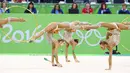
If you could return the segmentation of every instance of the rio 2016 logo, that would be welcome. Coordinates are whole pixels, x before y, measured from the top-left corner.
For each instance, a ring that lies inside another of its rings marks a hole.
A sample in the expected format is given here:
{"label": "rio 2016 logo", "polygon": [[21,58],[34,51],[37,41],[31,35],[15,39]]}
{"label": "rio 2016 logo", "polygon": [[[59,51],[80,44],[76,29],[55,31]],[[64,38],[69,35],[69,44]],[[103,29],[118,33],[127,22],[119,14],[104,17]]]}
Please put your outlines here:
{"label": "rio 2016 logo", "polygon": [[[3,29],[9,29],[8,33],[7,31],[6,34],[2,37],[1,33],[0,36],[0,41],[1,39],[3,43],[8,43],[12,41],[14,41],[18,43],[21,43],[17,41],[27,40],[30,40],[31,37],[35,35],[36,30],[40,29],[41,27],[41,25],[40,25],[36,28],[34,30],[32,33],[32,35],[30,31],[30,30],[23,31],[21,30],[15,30],[13,33],[13,29],[12,25],[8,24],[6,25],[5,26],[4,24]],[[101,40],[105,38],[105,36],[102,36],[100,32],[98,30],[94,29],[88,31],[84,34],[79,30],[76,31],[76,36],[77,36],[82,40],[80,40],[78,45],[81,45],[85,39],[86,44],[88,44],[90,46],[97,46]],[[93,44],[91,44],[88,40],[89,36],[90,38],[91,36],[94,32],[94,34],[98,39],[99,37],[99,41],[97,43]],[[35,40],[34,42],[36,43],[40,43],[44,40],[44,36],[43,34],[40,38],[40,39]],[[63,36],[59,31],[59,35],[62,39],[63,37]],[[20,35],[20,38],[17,38],[16,35]],[[10,39],[7,37],[11,35],[12,34],[11,38],[10,36],[11,39]],[[37,36],[37,33],[36,34]]]}
{"label": "rio 2016 logo", "polygon": [[[40,24],[37,28],[36,27],[32,33],[32,36],[30,30],[23,31],[21,30],[15,30],[13,33],[13,29],[12,25],[8,24],[7,24],[3,26],[3,29],[9,29],[9,31],[5,33],[4,34],[3,38],[1,35],[1,39],[3,43],[8,43],[12,41],[16,41],[14,42],[19,43],[24,40],[30,40],[31,37],[34,36],[35,33],[37,29],[38,29],[42,26]],[[40,39],[38,39],[33,42],[38,43],[42,42],[43,39],[44,41],[44,36],[41,36]],[[18,35],[20,35],[20,38],[19,39],[15,36]],[[12,36],[9,35],[13,34],[12,35]]]}

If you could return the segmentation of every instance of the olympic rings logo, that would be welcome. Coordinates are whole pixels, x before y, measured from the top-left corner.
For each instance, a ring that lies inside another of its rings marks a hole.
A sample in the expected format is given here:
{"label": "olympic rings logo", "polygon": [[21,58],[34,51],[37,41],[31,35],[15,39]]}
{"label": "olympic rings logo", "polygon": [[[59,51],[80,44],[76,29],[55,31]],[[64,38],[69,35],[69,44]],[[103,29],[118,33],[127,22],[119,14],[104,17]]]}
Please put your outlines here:
{"label": "olympic rings logo", "polygon": [[[107,36],[102,36],[100,32],[99,31],[95,29],[90,29],[92,30],[87,31],[85,35],[79,30],[76,30],[76,35],[81,39],[78,45],[81,45],[85,39],[86,44],[88,44],[90,46],[95,46],[99,45],[100,41],[106,37]],[[94,44],[91,44],[88,40],[88,38],[92,36],[93,32],[94,34],[97,38],[99,38],[98,42]],[[61,32],[59,32],[59,36],[62,38],[63,38],[63,34],[62,36]],[[73,34],[72,33],[72,35],[73,35]]]}
{"label": "olympic rings logo", "polygon": [[[92,30],[87,31],[85,34],[79,30],[76,30],[76,35],[79,39],[80,38],[79,44],[77,45],[81,45],[85,40],[85,43],[89,45],[90,46],[97,46],[101,40],[105,38],[105,36],[102,36],[100,32],[99,31],[95,29],[90,29]],[[8,43],[12,41],[13,40],[7,39],[6,40],[7,36],[10,36],[8,35],[12,34],[12,39],[16,41],[17,43],[17,41],[21,41],[25,39],[28,40],[29,40],[29,38],[33,36],[30,36],[30,33],[31,33],[30,30],[23,31],[21,30],[16,30],[13,32],[12,33],[13,29],[12,25],[8,25],[10,24],[2,26],[5,27],[2,29],[7,28],[9,29],[9,32],[6,33],[5,36],[2,37],[0,33],[0,40],[1,38],[4,43]],[[97,43],[93,44],[88,41],[89,37],[91,37],[93,34],[99,39]],[[36,43],[41,43],[44,39],[44,35],[42,35],[39,40],[38,38],[35,42]],[[59,31],[59,35],[62,39],[63,38],[63,34],[60,32]],[[34,35],[36,31],[36,28],[35,28],[33,32],[32,30],[32,35]],[[21,38],[19,40],[16,36],[16,35],[20,35]],[[41,27],[41,26],[40,24],[37,28],[38,29],[42,28]],[[75,33],[72,33],[72,37],[74,34]],[[36,35],[38,34],[37,32]]]}

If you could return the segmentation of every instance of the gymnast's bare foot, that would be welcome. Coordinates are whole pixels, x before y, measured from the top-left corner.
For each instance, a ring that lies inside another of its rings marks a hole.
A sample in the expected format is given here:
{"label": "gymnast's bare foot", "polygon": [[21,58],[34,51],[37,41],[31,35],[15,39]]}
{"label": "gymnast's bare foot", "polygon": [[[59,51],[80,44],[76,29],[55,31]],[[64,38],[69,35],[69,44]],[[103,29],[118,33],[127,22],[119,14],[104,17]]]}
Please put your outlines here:
{"label": "gymnast's bare foot", "polygon": [[57,66],[57,64],[52,64],[53,67]]}
{"label": "gymnast's bare foot", "polygon": [[61,67],[63,66],[59,63],[58,62],[57,67]]}
{"label": "gymnast's bare foot", "polygon": [[79,60],[75,59],[75,62],[77,63],[81,62]]}
{"label": "gymnast's bare foot", "polygon": [[107,70],[111,70],[109,67],[108,69],[104,69]]}
{"label": "gymnast's bare foot", "polygon": [[70,60],[66,60],[66,62],[70,62]]}

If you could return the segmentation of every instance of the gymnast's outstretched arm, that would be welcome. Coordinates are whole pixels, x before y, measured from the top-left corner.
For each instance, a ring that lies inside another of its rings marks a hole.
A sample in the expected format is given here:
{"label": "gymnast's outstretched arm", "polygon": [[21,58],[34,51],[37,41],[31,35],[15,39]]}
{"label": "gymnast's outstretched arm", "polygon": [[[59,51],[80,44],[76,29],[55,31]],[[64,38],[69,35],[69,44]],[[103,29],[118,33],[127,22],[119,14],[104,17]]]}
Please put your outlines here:
{"label": "gymnast's outstretched arm", "polygon": [[114,23],[103,22],[99,22],[97,25],[100,27],[104,27],[110,29],[118,29],[117,24],[118,23],[112,22]]}
{"label": "gymnast's outstretched arm", "polygon": [[0,20],[0,25],[2,28],[2,25],[12,22],[24,22],[26,21],[22,18],[10,17]]}
{"label": "gymnast's outstretched arm", "polygon": [[22,18],[10,17],[0,20],[0,24],[6,24],[10,22],[24,22],[26,21]]}
{"label": "gymnast's outstretched arm", "polygon": [[98,23],[96,24],[98,25],[83,25],[82,27],[85,29],[98,29],[98,28],[102,27],[110,29],[118,29],[117,24],[115,23],[110,23],[104,22],[100,22]]}

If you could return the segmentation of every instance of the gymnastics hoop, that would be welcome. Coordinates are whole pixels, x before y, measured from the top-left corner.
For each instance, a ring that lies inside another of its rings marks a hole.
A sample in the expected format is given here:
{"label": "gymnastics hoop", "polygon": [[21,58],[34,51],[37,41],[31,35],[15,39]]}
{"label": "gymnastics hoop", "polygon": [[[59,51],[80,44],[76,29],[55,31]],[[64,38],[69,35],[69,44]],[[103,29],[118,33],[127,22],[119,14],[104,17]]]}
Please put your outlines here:
{"label": "gymnastics hoop", "polygon": [[[130,52],[130,50],[127,48],[122,44],[121,45],[125,50]],[[121,23],[124,24],[122,23],[130,17],[130,16],[128,16],[124,19],[123,19]]]}

